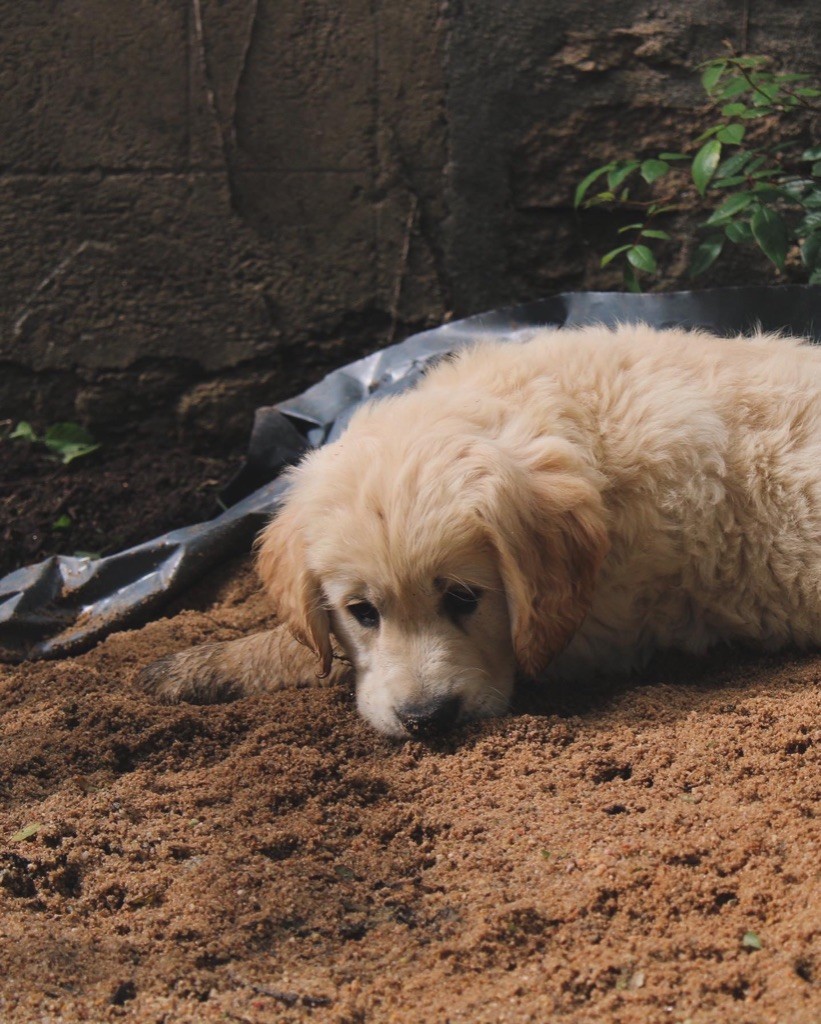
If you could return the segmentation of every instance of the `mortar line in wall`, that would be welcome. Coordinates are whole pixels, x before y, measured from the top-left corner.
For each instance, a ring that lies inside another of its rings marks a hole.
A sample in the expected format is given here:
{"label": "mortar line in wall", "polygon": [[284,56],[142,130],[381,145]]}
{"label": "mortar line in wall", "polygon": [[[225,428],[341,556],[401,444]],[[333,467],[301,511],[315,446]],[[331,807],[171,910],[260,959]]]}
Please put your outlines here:
{"label": "mortar line in wall", "polygon": [[439,282],[445,309],[452,310],[454,305],[453,298],[454,287],[452,279],[448,272],[451,264],[452,245],[447,235],[453,230],[452,220],[453,168],[455,159],[453,134],[451,120],[451,63],[454,27],[454,17],[448,0],[438,0],[438,16],[442,23],[442,33],[441,62],[443,75],[442,108],[445,125],[445,144],[444,163],[440,169],[441,181],[441,193],[445,214],[444,219],[451,227],[444,231],[438,244],[430,248],[434,256],[437,276]]}
{"label": "mortar line in wall", "polygon": [[[371,0],[371,8],[373,28],[373,99],[374,139],[371,174],[374,188],[378,190],[384,174],[382,147],[382,111],[380,91],[381,75],[380,18],[379,0]],[[381,220],[381,213],[378,203],[373,203],[371,209],[372,226],[375,251],[375,279],[373,283],[374,294],[378,294],[382,275],[382,262],[383,254]]]}
{"label": "mortar line in wall", "polygon": [[73,263],[87,251],[94,251],[110,254],[116,252],[115,244],[86,239],[58,260],[38,283],[31,290],[27,298],[18,308],[17,312],[12,315],[12,340],[19,340],[22,336],[24,326],[32,314],[35,302],[38,296],[44,292],[62,277]]}
{"label": "mortar line in wall", "polygon": [[185,50],[186,70],[186,87],[185,108],[186,112],[184,129],[183,148],[186,156],[187,170],[192,171],[192,149],[193,141],[192,120],[193,116],[192,105],[192,77],[193,73],[192,64],[191,35],[192,28],[191,23],[191,4],[184,4],[184,13]]}
{"label": "mortar line in wall", "polygon": [[253,0],[248,21],[248,31],[244,41],[237,74],[231,94],[231,104],[228,116],[228,128],[232,150],[235,159],[238,151],[238,131],[237,124],[239,101],[239,96],[243,81],[248,70],[251,49],[254,41],[259,17],[259,0]]}
{"label": "mortar line in wall", "polygon": [[[50,178],[55,179],[75,177],[102,176],[161,176],[182,178],[192,175],[210,176],[215,175],[224,176],[225,172],[223,165],[205,166],[192,167],[188,170],[178,168],[158,167],[103,167],[99,166],[63,170],[28,168],[7,169],[0,171],[0,179]],[[331,167],[277,167],[255,166],[249,168],[237,167],[235,173],[248,175],[267,174],[329,174],[348,175],[367,174],[372,171],[372,167],[335,168]],[[434,166],[417,168],[421,173],[439,173],[440,169]]]}
{"label": "mortar line in wall", "polygon": [[741,54],[747,54],[749,43],[750,15],[751,11],[751,0],[742,0],[742,16],[741,31],[740,50]]}
{"label": "mortar line in wall", "polygon": [[202,0],[192,0],[191,10],[193,17],[194,37],[206,106],[213,118],[220,144],[224,165],[224,179],[232,209],[239,214],[240,207],[237,197],[234,176],[235,169],[233,163],[235,155],[230,127],[225,124],[220,113],[216,88],[209,66],[203,14]]}

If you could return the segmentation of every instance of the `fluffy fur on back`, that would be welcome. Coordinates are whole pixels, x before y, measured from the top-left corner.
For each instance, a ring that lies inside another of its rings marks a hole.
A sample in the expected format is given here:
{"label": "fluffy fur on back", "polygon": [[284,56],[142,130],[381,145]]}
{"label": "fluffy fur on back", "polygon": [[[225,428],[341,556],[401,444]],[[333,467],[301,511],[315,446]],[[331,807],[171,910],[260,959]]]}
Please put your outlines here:
{"label": "fluffy fur on back", "polygon": [[438,366],[411,392],[362,407],[339,442],[312,453],[294,470],[285,508],[261,536],[260,574],[282,618],[329,670],[334,636],[356,667],[359,710],[381,731],[397,736],[505,710],[516,670],[541,678],[634,668],[659,647],[701,652],[721,641],[809,645],[821,643],[821,349],[784,338],[717,339],[702,333],[627,326],[541,332],[525,343],[479,343]]}

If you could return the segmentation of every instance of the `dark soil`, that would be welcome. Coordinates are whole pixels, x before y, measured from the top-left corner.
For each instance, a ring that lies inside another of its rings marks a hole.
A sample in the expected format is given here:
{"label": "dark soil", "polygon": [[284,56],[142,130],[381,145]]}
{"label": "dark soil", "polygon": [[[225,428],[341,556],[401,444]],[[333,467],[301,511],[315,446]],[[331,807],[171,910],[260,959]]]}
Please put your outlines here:
{"label": "dark soil", "polygon": [[99,450],[65,465],[41,445],[5,437],[0,440],[0,576],[54,554],[94,553],[104,556],[180,527],[211,518],[220,511],[217,495],[239,466],[243,450],[217,456],[207,454],[190,442],[176,441],[159,445],[153,438],[137,437],[105,443]]}

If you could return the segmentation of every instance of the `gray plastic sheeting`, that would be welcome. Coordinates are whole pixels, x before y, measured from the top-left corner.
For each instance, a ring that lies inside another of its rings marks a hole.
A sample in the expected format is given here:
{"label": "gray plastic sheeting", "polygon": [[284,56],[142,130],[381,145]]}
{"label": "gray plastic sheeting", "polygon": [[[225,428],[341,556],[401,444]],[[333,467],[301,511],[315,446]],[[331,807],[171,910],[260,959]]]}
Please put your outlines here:
{"label": "gray plastic sheeting", "polygon": [[644,322],[657,327],[703,327],[721,335],[746,332],[758,327],[821,340],[821,287],[789,286],[774,288],[741,288],[660,294],[571,293],[464,319],[411,337],[333,372],[295,399],[257,411],[246,463],[225,494],[237,503],[212,520],[174,531],[99,561],[58,555],[0,579],[0,659],[10,661],[67,656],[88,648],[110,632],[144,623],[209,569],[234,554],[250,548],[254,537],[278,506],[286,487],[275,475],[308,448],[334,440],[345,427],[353,411],[366,400],[398,392],[412,385],[433,361],[481,337],[520,342],[541,326],[568,327],[593,323]]}

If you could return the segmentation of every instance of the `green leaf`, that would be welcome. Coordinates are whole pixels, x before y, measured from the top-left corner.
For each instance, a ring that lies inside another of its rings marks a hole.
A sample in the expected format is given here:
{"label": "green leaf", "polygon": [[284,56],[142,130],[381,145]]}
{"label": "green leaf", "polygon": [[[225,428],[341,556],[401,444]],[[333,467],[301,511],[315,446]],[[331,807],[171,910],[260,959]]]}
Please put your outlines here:
{"label": "green leaf", "polygon": [[77,444],[91,444],[95,443],[93,436],[79,424],[68,422],[61,422],[53,425],[47,429],[44,439],[45,443],[50,446],[57,446],[64,443]]}
{"label": "green leaf", "polygon": [[787,139],[783,138],[771,146],[762,148],[762,152],[769,150],[771,151],[776,150],[782,151],[799,148],[802,144],[800,140],[796,139]]}
{"label": "green leaf", "polygon": [[665,240],[668,240],[672,237],[666,231],[659,229],[646,229],[641,232],[641,236],[646,237]]}
{"label": "green leaf", "polygon": [[771,204],[776,202],[782,198],[783,194],[781,190],[772,186],[770,182],[759,182],[752,188],[756,198],[759,202],[766,204]]}
{"label": "green leaf", "polygon": [[745,79],[736,77],[730,80],[718,96],[718,100],[728,100],[732,99],[748,90],[749,86]]}
{"label": "green leaf", "polygon": [[716,176],[723,178],[735,175],[752,159],[753,154],[745,150],[741,150],[721,162],[716,171]]}
{"label": "green leaf", "polygon": [[799,236],[803,236],[821,228],[821,211],[812,211],[804,216],[796,229]]}
{"label": "green leaf", "polygon": [[658,271],[656,260],[651,250],[646,245],[638,244],[629,248],[627,255],[627,259],[635,268],[650,273],[654,273]]}
{"label": "green leaf", "polygon": [[770,61],[770,58],[759,55],[751,55],[744,57],[733,57],[730,61],[734,67],[750,69],[766,64]]}
{"label": "green leaf", "polygon": [[718,189],[737,187],[736,186],[744,183],[748,180],[745,175],[738,175],[726,178],[715,178],[712,183],[712,187]]}
{"label": "green leaf", "polygon": [[722,116],[727,117],[735,117],[744,114],[748,108],[744,103],[736,102],[723,106],[721,112]]}
{"label": "green leaf", "polygon": [[744,137],[745,131],[745,127],[737,123],[731,123],[721,128],[715,137],[722,143],[735,145],[740,144]]}
{"label": "green leaf", "polygon": [[816,190],[804,197],[802,201],[805,208],[812,210],[815,210],[821,208],[821,190]]}
{"label": "green leaf", "polygon": [[725,202],[715,210],[705,223],[709,225],[721,224],[722,222],[731,218],[741,210],[745,209],[753,201],[753,197],[752,193],[747,192],[745,193],[737,193],[728,197]]}
{"label": "green leaf", "polygon": [[625,261],[623,273],[623,278],[625,285],[630,292],[637,293],[641,293],[641,286],[634,267]]}
{"label": "green leaf", "polygon": [[648,184],[651,184],[669,171],[670,167],[666,161],[660,160],[648,159],[642,163],[640,171],[641,175]]}
{"label": "green leaf", "polygon": [[725,239],[723,235],[713,235],[706,239],[694,251],[689,270],[690,277],[695,277],[707,270],[715,261],[722,251]]}
{"label": "green leaf", "polygon": [[36,434],[28,421],[21,421],[15,428],[13,432],[9,435],[9,439],[23,439],[31,441],[37,441],[38,439]]}
{"label": "green leaf", "polygon": [[66,465],[78,458],[83,457],[92,453],[100,448],[101,444],[94,444],[92,445],[67,445],[62,448],[60,454],[62,463]]}
{"label": "green leaf", "polygon": [[648,215],[653,216],[674,211],[678,208],[674,204],[658,206],[654,204],[648,208]]}
{"label": "green leaf", "polygon": [[709,183],[719,164],[722,147],[721,142],[716,139],[712,139],[703,145],[694,158],[692,168],[692,174],[693,180],[700,194],[704,194]]}
{"label": "green leaf", "polygon": [[745,244],[753,241],[753,235],[748,221],[734,221],[726,224],[724,229],[726,237],[732,242],[736,244]]}
{"label": "green leaf", "polygon": [[751,229],[756,242],[764,253],[779,269],[783,269],[789,238],[787,226],[782,217],[772,208],[765,206],[758,206],[752,214],[750,222]]}
{"label": "green leaf", "polygon": [[709,138],[717,134],[722,129],[723,125],[717,124],[702,132],[695,140],[696,143],[700,143]]}
{"label": "green leaf", "polygon": [[610,251],[601,259],[600,266],[603,268],[607,266],[615,257],[633,247],[631,244],[626,244]]}
{"label": "green leaf", "polygon": [[815,177],[821,177],[821,160],[812,165],[811,174]]}
{"label": "green leaf", "polygon": [[803,87],[795,89],[795,94],[798,96],[810,98],[817,98],[821,96],[821,90],[811,87]]}
{"label": "green leaf", "polygon": [[663,152],[658,155],[658,160],[669,161],[674,161],[689,160],[690,158],[687,154],[675,152]]}
{"label": "green leaf", "polygon": [[589,173],[579,184],[576,189],[574,199],[574,208],[578,208],[591,184],[592,184],[600,177],[609,171],[613,165],[607,164]]}
{"label": "green leaf", "polygon": [[72,520],[67,514],[63,513],[58,518],[52,525],[52,529],[61,530],[70,528],[72,524]]}
{"label": "green leaf", "polygon": [[781,190],[787,195],[798,201],[806,194],[809,194],[815,187],[815,183],[812,179],[796,178],[781,179],[780,186]]}
{"label": "green leaf", "polygon": [[808,283],[812,285],[816,285],[821,284],[821,268],[813,272],[810,277]]}
{"label": "green leaf", "polygon": [[614,202],[616,197],[613,192],[606,191],[608,192],[602,192],[589,199],[584,202],[584,207],[589,208],[596,205],[601,205],[605,203]]}
{"label": "green leaf", "polygon": [[623,226],[618,229],[618,234],[622,234],[628,231],[641,229],[644,227],[644,223],[643,222],[639,223],[635,223]]}
{"label": "green leaf", "polygon": [[805,73],[780,73],[774,76],[775,80],[781,83],[793,83],[806,80],[810,77]]}
{"label": "green leaf", "polygon": [[709,94],[715,87],[726,70],[726,61],[720,61],[711,64],[706,67],[701,76],[701,84],[705,91]]}
{"label": "green leaf", "polygon": [[614,192],[638,166],[639,168],[640,162],[636,161],[628,161],[623,164],[614,166],[608,173],[607,180],[608,188]]}
{"label": "green leaf", "polygon": [[758,950],[762,950],[762,943],[758,935],[753,931],[747,931],[742,938],[742,946],[749,949]]}
{"label": "green leaf", "polygon": [[44,827],[42,823],[30,823],[22,828],[9,838],[8,842],[19,842],[27,840],[35,835]]}
{"label": "green leaf", "polygon": [[752,101],[754,106],[759,107],[765,104],[771,105],[778,102],[781,98],[782,94],[782,90],[775,83],[757,84],[757,87],[752,96]]}
{"label": "green leaf", "polygon": [[63,463],[67,464],[77,458],[87,455],[100,448],[90,433],[77,423],[58,423],[48,428],[43,439],[46,446],[60,456]]}
{"label": "green leaf", "polygon": [[801,245],[801,257],[804,264],[809,270],[813,270],[817,268],[821,268],[821,231],[817,231],[805,238]]}

